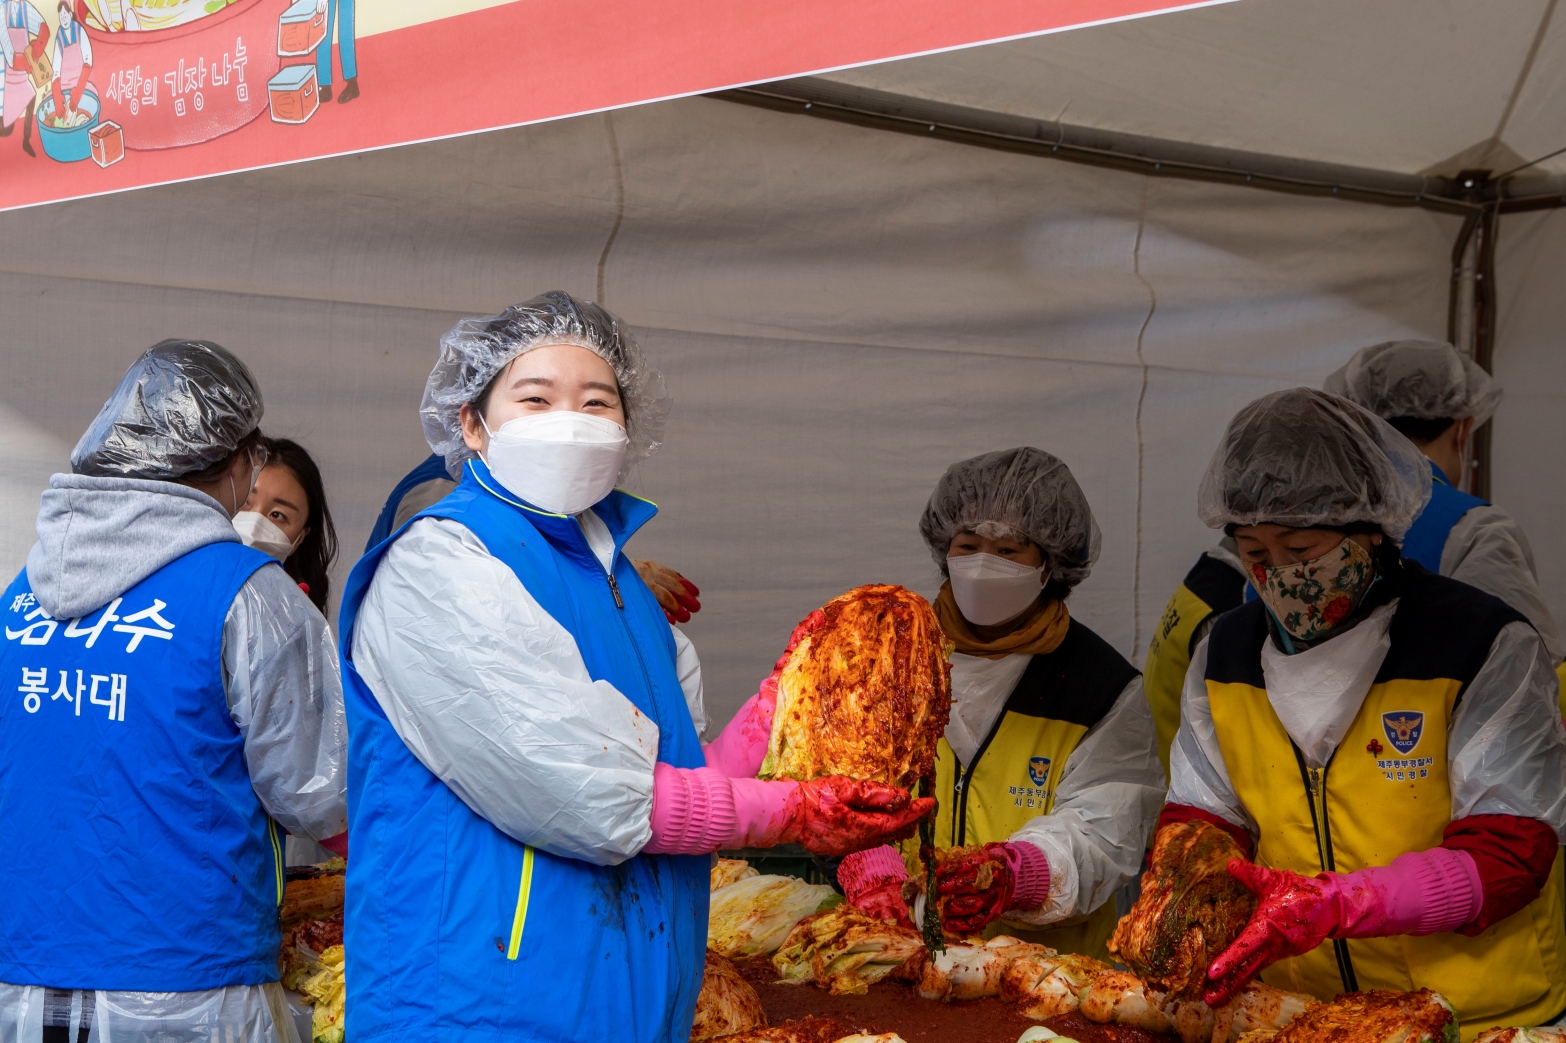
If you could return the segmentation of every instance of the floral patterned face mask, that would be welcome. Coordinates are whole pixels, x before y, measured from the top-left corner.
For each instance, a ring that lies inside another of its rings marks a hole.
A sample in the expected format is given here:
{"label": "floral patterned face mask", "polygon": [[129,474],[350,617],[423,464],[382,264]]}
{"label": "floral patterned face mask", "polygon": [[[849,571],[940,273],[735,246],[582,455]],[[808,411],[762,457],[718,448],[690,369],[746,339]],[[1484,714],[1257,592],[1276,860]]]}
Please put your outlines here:
{"label": "floral patterned face mask", "polygon": [[1373,557],[1357,542],[1346,537],[1339,546],[1319,557],[1305,562],[1272,568],[1258,563],[1248,565],[1252,584],[1288,636],[1306,645],[1321,640],[1353,613],[1376,578]]}

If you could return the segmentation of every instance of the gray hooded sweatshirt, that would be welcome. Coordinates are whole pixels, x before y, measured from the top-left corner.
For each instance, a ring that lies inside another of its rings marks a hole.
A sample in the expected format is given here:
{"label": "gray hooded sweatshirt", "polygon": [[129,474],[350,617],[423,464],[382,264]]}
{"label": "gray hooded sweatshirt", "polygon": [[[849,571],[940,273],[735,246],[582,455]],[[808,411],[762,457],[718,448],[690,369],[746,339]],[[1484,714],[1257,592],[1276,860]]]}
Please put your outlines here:
{"label": "gray hooded sweatshirt", "polygon": [[[346,726],[335,645],[325,619],[279,565],[269,563],[250,576],[230,605],[223,629],[223,678],[229,710],[240,732],[253,787],[268,813],[291,834],[319,840],[346,830]],[[190,487],[163,481],[56,474],[41,500],[36,542],[28,556],[27,569],[38,604],[55,619],[75,619],[92,614],[168,563],[204,545],[240,541],[222,505]]]}

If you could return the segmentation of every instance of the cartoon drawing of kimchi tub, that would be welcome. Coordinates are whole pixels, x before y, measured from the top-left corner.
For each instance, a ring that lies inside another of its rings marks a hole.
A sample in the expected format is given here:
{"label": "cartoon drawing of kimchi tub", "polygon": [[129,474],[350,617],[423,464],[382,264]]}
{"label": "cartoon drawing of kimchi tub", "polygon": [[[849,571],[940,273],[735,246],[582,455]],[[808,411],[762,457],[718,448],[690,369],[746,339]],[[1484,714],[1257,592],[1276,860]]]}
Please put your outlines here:
{"label": "cartoon drawing of kimchi tub", "polygon": [[278,26],[288,0],[86,0],[83,19],[94,53],[93,84],[100,97],[100,120],[122,127],[124,149],[149,150],[185,146],[214,139],[248,124],[268,109],[267,82],[278,72]]}

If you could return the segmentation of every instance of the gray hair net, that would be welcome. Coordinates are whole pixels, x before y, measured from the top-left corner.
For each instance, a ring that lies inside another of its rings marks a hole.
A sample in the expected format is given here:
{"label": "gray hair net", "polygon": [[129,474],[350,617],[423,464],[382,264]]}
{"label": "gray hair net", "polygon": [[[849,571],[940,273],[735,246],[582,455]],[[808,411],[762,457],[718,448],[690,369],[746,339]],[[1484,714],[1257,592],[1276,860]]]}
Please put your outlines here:
{"label": "gray hair net", "polygon": [[1025,539],[1039,546],[1047,558],[1049,576],[1072,588],[1087,577],[1100,552],[1100,534],[1085,496],[1065,463],[1051,454],[1028,446],[980,455],[951,465],[939,480],[920,521],[920,532],[944,575],[950,542],[957,534],[969,531],[988,538]]}
{"label": "gray hair net", "polygon": [[1373,523],[1399,544],[1430,496],[1431,468],[1417,447],[1384,420],[1342,397],[1304,387],[1271,393],[1242,408],[1231,421],[1198,489],[1198,515],[1211,528],[1267,522],[1302,528],[1341,527],[1356,523]]}
{"label": "gray hair net", "polygon": [[247,367],[224,347],[208,341],[168,339],[147,350],[132,365],[71,452],[73,472],[89,476],[170,480],[201,471],[231,457],[243,439],[257,429],[264,411],[260,389]]}
{"label": "gray hair net", "polygon": [[475,454],[462,441],[460,407],[478,399],[494,378],[515,358],[536,348],[557,344],[573,344],[595,352],[613,368],[626,416],[628,440],[627,467],[657,450],[668,408],[668,397],[661,375],[651,368],[626,326],[615,316],[594,302],[579,300],[562,291],[551,291],[489,317],[462,319],[441,338],[439,355],[427,382],[420,408],[422,426],[432,451],[444,457],[449,471],[456,476],[464,460]]}
{"label": "gray hair net", "polygon": [[1404,417],[1424,419],[1473,418],[1477,427],[1492,417],[1504,393],[1489,373],[1447,343],[1412,340],[1384,342],[1358,351],[1347,364],[1327,377],[1323,389],[1352,401],[1385,419]]}

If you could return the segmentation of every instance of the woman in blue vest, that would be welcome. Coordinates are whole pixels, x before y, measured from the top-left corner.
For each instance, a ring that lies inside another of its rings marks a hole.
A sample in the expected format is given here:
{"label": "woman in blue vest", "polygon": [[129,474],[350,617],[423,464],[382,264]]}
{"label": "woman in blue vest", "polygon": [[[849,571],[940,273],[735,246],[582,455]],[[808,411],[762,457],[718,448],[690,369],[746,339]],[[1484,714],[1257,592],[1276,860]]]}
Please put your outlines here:
{"label": "woman in blue vest", "polygon": [[38,542],[0,603],[5,639],[0,646],[0,851],[0,1039],[179,1041],[223,1039],[287,1043],[296,1037],[277,977],[284,832],[340,846],[345,820],[346,737],[335,652],[326,621],[276,562],[243,544],[231,523],[267,458],[257,430],[263,403],[252,376],[235,356],[207,341],[164,341],[139,357],[71,453],[73,473],[53,475],[37,519]]}
{"label": "woman in blue vest", "polygon": [[420,409],[430,444],[463,474],[458,487],[367,554],[348,580],[341,621],[350,746],[351,859],[346,909],[347,1034],[356,1041],[449,1039],[686,1041],[703,971],[710,853],[723,848],[797,842],[820,853],[839,854],[909,831],[930,806],[901,792],[833,777],[805,783],[758,781],[753,733],[765,728],[771,707],[760,692],[706,751],[693,728],[691,694],[679,683],[672,627],[622,551],[626,541],[655,515],[654,504],[613,488],[627,465],[654,449],[664,406],[660,382],[618,320],[598,306],[554,291],[488,318],[463,320],[445,336]]}
{"label": "woman in blue vest", "polygon": [[1462,490],[1471,434],[1487,422],[1500,404],[1503,389],[1476,363],[1444,342],[1392,341],[1362,349],[1323,382],[1324,390],[1343,396],[1384,419],[1419,448],[1432,472],[1431,497],[1403,540],[1402,554],[1432,571],[1464,582],[1495,596],[1526,616],[1540,635],[1553,661],[1560,662],[1563,650],[1557,628],[1541,592],[1529,542],[1516,521],[1503,509]]}
{"label": "woman in blue vest", "polygon": [[1216,1007],[1259,971],[1266,983],[1323,999],[1354,990],[1433,988],[1455,1005],[1465,1041],[1491,1026],[1545,1024],[1566,1009],[1566,911],[1563,907],[1561,841],[1566,832],[1566,731],[1556,711],[1553,665],[1527,618],[1498,599],[1402,557],[1397,547],[1430,495],[1430,472],[1416,447],[1384,421],[1341,397],[1300,387],[1267,395],[1243,408],[1230,424],[1197,493],[1201,519],[1234,537],[1258,597],[1220,617],[1192,655],[1172,757],[1169,799],[1159,826],[1200,819],[1228,832],[1252,862],[1234,860],[1228,870],[1259,896],[1258,909],[1244,930],[1210,967],[1207,1000]]}

